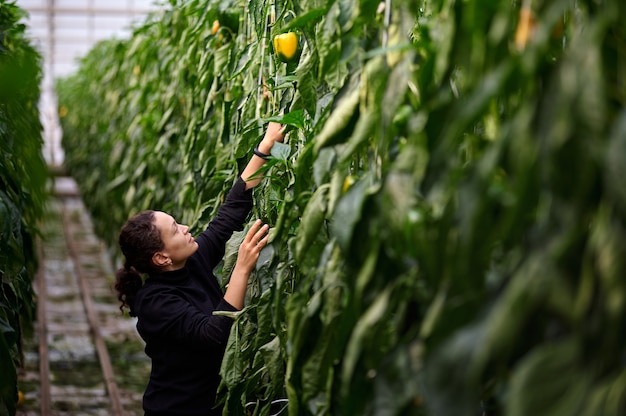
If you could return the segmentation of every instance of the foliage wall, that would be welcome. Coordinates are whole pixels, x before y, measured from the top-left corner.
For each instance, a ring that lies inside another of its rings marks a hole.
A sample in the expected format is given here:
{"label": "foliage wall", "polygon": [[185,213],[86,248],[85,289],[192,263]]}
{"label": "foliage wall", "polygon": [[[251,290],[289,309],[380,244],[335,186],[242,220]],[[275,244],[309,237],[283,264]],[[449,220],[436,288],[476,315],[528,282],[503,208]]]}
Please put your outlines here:
{"label": "foliage wall", "polygon": [[42,155],[42,129],[37,106],[40,92],[39,87],[41,76],[41,61],[39,53],[34,49],[26,34],[26,27],[20,22],[26,13],[12,2],[0,1],[0,276],[2,283],[0,289],[0,376],[0,415],[14,414],[17,400],[17,366],[21,365],[21,338],[31,329],[35,311],[32,284],[37,265],[36,251],[34,241],[37,234],[37,222],[43,211],[45,192],[46,168]]}
{"label": "foliage wall", "polygon": [[[343,1],[302,0],[207,2],[173,0],[136,29],[131,39],[99,43],[82,61],[79,73],[58,83],[67,163],[77,179],[100,234],[114,247],[118,230],[130,214],[146,208],[165,209],[197,231],[207,224],[261,136],[263,123],[275,119],[291,126],[285,146],[275,146],[264,185],[256,189],[256,214],[273,224],[272,245],[264,252],[249,291],[249,304],[234,326],[223,367],[222,395],[229,415],[269,414],[272,399],[288,398],[291,415],[474,415],[479,414],[616,415],[625,413],[626,293],[626,189],[620,184],[626,170],[626,7],[623,1],[559,0],[547,1],[483,0]],[[285,64],[275,59],[272,37],[287,30],[299,33],[302,51],[296,63]],[[233,241],[222,268],[226,277],[237,249]]]}

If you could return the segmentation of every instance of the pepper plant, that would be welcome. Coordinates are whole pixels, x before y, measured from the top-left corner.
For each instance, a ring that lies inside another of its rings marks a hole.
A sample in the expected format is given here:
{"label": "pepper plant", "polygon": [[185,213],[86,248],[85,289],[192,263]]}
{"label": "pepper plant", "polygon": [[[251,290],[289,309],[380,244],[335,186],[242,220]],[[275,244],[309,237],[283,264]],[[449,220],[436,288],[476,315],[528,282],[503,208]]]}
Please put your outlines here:
{"label": "pepper plant", "polygon": [[[271,245],[263,252],[249,290],[248,306],[236,316],[222,369],[221,397],[228,415],[270,415],[273,401],[286,398],[291,415],[529,415],[617,415],[624,412],[625,292],[624,281],[626,198],[619,181],[626,162],[626,39],[623,26],[626,8],[619,0],[373,1],[175,1],[134,29],[131,39],[102,42],[84,58],[77,74],[58,83],[67,163],[77,179],[100,235],[114,248],[118,230],[129,215],[144,208],[162,208],[199,231],[208,223],[262,134],[265,121],[278,121],[290,127],[285,144],[276,145],[263,171],[264,183],[255,189],[255,215],[272,224]],[[300,56],[286,64],[275,56],[274,36],[296,32]],[[230,243],[220,271],[226,284],[237,250],[238,234]]]}
{"label": "pepper plant", "polygon": [[41,58],[26,35],[26,27],[21,21],[26,12],[12,2],[0,1],[0,280],[0,395],[0,416],[15,414],[18,399],[17,367],[24,365],[21,347],[23,338],[32,335],[32,323],[35,317],[35,307],[32,283],[37,267],[37,255],[35,241],[38,234],[37,222],[43,214],[45,199],[46,168],[42,154],[42,130],[37,106],[40,94],[39,85],[41,78]]}

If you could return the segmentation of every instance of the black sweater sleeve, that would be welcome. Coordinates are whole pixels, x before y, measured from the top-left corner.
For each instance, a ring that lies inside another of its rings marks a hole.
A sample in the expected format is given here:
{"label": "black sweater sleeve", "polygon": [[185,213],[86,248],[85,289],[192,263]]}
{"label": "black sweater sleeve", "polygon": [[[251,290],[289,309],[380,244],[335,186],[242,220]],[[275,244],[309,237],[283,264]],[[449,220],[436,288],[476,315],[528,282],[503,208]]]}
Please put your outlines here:
{"label": "black sweater sleeve", "polygon": [[198,253],[203,259],[209,263],[211,270],[220,262],[224,255],[226,242],[232,235],[234,231],[239,231],[243,230],[245,221],[253,206],[252,189],[246,190],[245,183],[240,176],[229,192],[224,202],[220,207],[216,216],[209,224],[206,230],[200,234],[196,240],[199,245]]}
{"label": "black sweater sleeve", "polygon": [[[225,346],[228,339],[231,327],[234,321],[231,317],[209,314],[203,312],[181,296],[177,289],[159,285],[144,295],[142,308],[143,312],[136,326],[146,341],[151,340],[157,341],[154,337],[175,342],[189,342],[195,345],[211,347]],[[229,311],[237,311],[223,299],[214,310]]]}

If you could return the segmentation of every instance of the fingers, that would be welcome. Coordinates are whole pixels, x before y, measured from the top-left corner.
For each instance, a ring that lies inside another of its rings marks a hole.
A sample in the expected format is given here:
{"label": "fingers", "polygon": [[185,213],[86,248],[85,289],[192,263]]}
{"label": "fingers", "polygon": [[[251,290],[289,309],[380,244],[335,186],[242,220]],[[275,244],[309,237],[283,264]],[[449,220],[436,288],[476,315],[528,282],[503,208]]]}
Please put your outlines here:
{"label": "fingers", "polygon": [[246,234],[240,246],[237,261],[237,265],[247,272],[251,272],[255,266],[261,251],[267,244],[269,239],[269,225],[263,224],[261,220],[256,220],[252,225]]}
{"label": "fingers", "polygon": [[265,234],[265,236],[261,239],[258,242],[256,246],[257,247],[259,251],[266,245],[269,239],[269,234]]}
{"label": "fingers", "polygon": [[254,247],[259,247],[259,249],[266,245],[269,237],[268,230],[269,232],[269,224],[262,224],[262,220],[258,219],[253,223],[250,229],[247,233],[244,239],[244,242],[249,244]]}
{"label": "fingers", "polygon": [[286,125],[282,125],[279,123],[273,122],[269,122],[266,132],[266,136],[270,139],[274,141],[283,141],[285,134]]}
{"label": "fingers", "polygon": [[281,124],[276,122],[269,122],[268,125],[267,130],[273,132],[278,132],[284,128],[285,127]]}

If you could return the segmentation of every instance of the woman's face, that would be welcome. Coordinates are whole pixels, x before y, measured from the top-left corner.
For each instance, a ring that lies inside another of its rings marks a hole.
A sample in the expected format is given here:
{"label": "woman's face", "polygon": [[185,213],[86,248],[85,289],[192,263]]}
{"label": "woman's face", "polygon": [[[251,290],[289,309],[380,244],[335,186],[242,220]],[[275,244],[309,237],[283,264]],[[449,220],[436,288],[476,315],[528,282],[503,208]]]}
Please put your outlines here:
{"label": "woman's face", "polygon": [[164,268],[164,270],[175,270],[183,267],[188,259],[198,248],[198,244],[190,233],[188,226],[178,224],[174,218],[170,215],[160,211],[155,211],[155,223],[160,233],[161,238],[164,244],[164,249],[153,257],[156,264]]}

